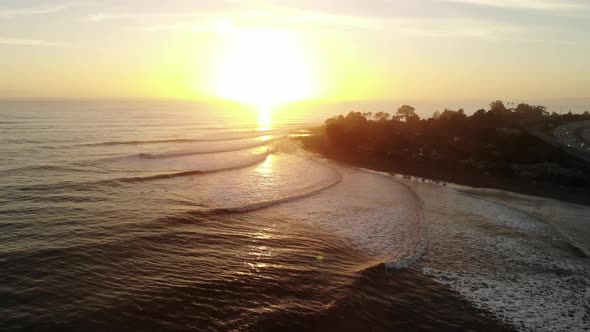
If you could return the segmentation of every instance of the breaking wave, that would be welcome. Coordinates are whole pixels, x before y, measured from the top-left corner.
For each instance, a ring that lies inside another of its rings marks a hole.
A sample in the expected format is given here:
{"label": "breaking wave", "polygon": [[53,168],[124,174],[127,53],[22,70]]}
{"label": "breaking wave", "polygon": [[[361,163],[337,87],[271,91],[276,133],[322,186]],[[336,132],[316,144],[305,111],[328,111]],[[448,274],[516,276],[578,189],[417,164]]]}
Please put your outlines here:
{"label": "breaking wave", "polygon": [[238,135],[229,135],[217,137],[204,138],[187,138],[171,139],[149,140],[140,140],[118,141],[113,141],[79,144],[75,146],[85,146],[92,147],[107,146],[130,145],[144,145],[153,144],[176,143],[193,143],[206,142],[229,141],[234,141],[262,137],[268,135],[274,134],[278,131],[251,131],[247,132],[243,132]]}
{"label": "breaking wave", "polygon": [[248,167],[253,166],[264,161],[272,151],[269,150],[265,153],[259,155],[249,159],[241,163],[234,165],[226,167],[217,168],[204,170],[194,170],[179,172],[160,174],[148,176],[132,177],[115,179],[114,181],[123,182],[139,182],[155,180],[189,176],[214,173],[244,168]]}
{"label": "breaking wave", "polygon": [[210,168],[206,168],[198,170],[189,170],[178,172],[165,173],[145,176],[128,177],[112,178],[94,181],[78,182],[65,181],[43,184],[39,184],[28,186],[14,186],[13,189],[20,191],[44,191],[50,189],[60,189],[69,188],[83,190],[92,190],[92,185],[116,186],[122,183],[127,183],[151,181],[155,180],[209,174],[250,167],[265,161],[268,156],[275,151],[270,149],[265,152],[252,157],[234,161],[228,165]]}
{"label": "breaking wave", "polygon": [[227,148],[219,148],[215,147],[209,148],[191,149],[171,151],[162,153],[141,153],[134,156],[145,159],[161,159],[179,157],[192,155],[209,154],[227,152],[231,152],[245,150],[263,146],[268,144],[276,140],[276,138],[266,140],[252,143],[226,147]]}
{"label": "breaking wave", "polygon": [[307,194],[262,204],[230,209],[230,212],[242,212],[269,205],[279,213],[285,213],[315,228],[345,239],[365,252],[381,259],[387,269],[403,269],[411,266],[423,256],[427,248],[426,228],[422,211],[422,201],[411,188],[395,180],[389,175],[356,168],[346,167],[329,163],[339,175],[338,182],[327,187]]}

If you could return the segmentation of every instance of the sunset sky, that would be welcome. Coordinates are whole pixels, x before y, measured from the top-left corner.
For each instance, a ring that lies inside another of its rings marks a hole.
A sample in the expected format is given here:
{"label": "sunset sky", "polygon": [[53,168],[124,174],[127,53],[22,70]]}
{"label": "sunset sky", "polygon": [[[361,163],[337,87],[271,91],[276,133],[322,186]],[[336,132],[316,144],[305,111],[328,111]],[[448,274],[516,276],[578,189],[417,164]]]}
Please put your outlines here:
{"label": "sunset sky", "polygon": [[320,100],[486,98],[549,98],[590,97],[590,1],[510,0],[295,0],[276,1],[236,0],[185,1],[177,0],[111,0],[90,2],[3,0],[0,6],[0,98],[42,97],[107,98],[181,98],[198,99],[223,98],[262,104],[271,104],[304,99]]}

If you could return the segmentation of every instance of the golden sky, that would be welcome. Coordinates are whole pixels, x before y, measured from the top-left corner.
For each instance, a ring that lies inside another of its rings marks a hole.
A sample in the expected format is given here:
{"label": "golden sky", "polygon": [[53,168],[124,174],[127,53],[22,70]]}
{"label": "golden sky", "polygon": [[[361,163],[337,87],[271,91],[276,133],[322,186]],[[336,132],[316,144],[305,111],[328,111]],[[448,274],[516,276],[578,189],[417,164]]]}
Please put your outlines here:
{"label": "golden sky", "polygon": [[79,98],[177,98],[200,99],[225,98],[266,106],[296,100],[314,99],[327,100],[382,99],[543,98],[590,97],[590,2],[569,0],[347,0],[323,1],[319,0],[247,1],[243,0],[163,1],[118,0],[89,2],[11,0],[0,3],[0,98],[28,97]]}

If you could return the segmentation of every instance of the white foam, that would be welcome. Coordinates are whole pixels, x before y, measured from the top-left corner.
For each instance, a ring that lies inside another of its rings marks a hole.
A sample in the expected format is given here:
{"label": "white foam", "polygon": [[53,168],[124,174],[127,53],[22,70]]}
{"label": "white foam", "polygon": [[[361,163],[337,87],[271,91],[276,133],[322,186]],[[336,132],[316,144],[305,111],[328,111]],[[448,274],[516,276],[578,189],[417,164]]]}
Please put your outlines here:
{"label": "white foam", "polygon": [[291,193],[290,195],[272,200],[258,202],[256,203],[239,206],[211,209],[211,212],[217,211],[240,212],[245,212],[252,211],[269,207],[280,204],[298,200],[304,198],[313,196],[323,191],[332,187],[340,182],[342,178],[337,172],[334,179],[330,182],[323,184],[312,186],[308,186],[303,189],[299,192],[295,193]]}
{"label": "white foam", "polygon": [[549,236],[557,236],[556,229],[539,218],[525,212],[500,203],[478,198],[472,195],[463,194],[471,206],[471,213],[483,216],[495,224],[509,227],[520,232],[531,234]]}
{"label": "white foam", "polygon": [[295,217],[307,224],[347,239],[354,245],[371,254],[382,258],[387,268],[396,269],[405,268],[415,263],[425,253],[427,245],[426,231],[421,210],[421,201],[409,187],[396,181],[387,174],[381,174],[337,165],[333,165],[343,177],[339,184],[308,199],[299,200],[275,207],[278,213],[284,213]]}
{"label": "white foam", "polygon": [[[520,239],[501,237],[494,239],[483,239],[473,247],[479,250],[502,257],[502,262],[488,262],[495,265],[498,270],[477,270],[449,271],[427,268],[423,270],[427,275],[433,276],[435,280],[456,290],[479,308],[490,311],[496,318],[523,331],[584,331],[588,329],[590,322],[586,308],[590,302],[590,283],[587,277],[590,273],[588,268],[571,259],[556,259],[529,246]],[[507,260],[513,261],[506,269],[501,266]],[[521,272],[513,268],[519,265],[523,267]],[[538,272],[534,273],[529,269],[537,267]]]}
{"label": "white foam", "polygon": [[568,203],[553,199],[537,197],[493,189],[465,188],[459,192],[465,193],[516,209],[539,219],[555,228],[554,234],[557,232],[575,247],[582,251],[585,255],[590,257],[590,227],[588,227],[588,220],[590,220],[590,208],[583,205]]}
{"label": "white foam", "polygon": [[534,216],[527,212],[506,205],[461,194],[443,187],[419,183],[409,183],[424,199],[425,216],[429,223],[429,252],[418,264],[425,274],[457,291],[476,306],[488,311],[500,320],[522,331],[586,331],[590,326],[590,316],[587,311],[590,303],[590,260],[571,249],[567,241],[554,228],[549,215]]}
{"label": "white foam", "polygon": [[[420,208],[416,209],[416,214],[413,220],[414,224],[409,230],[410,235],[406,237],[406,247],[404,251],[400,253],[393,259],[385,263],[386,269],[402,269],[407,268],[415,264],[426,252],[428,244],[426,223],[422,212],[423,200],[408,186],[404,184],[409,191],[413,194],[416,200],[419,204]],[[393,178],[389,173],[360,168],[362,171],[387,177],[393,180]]]}

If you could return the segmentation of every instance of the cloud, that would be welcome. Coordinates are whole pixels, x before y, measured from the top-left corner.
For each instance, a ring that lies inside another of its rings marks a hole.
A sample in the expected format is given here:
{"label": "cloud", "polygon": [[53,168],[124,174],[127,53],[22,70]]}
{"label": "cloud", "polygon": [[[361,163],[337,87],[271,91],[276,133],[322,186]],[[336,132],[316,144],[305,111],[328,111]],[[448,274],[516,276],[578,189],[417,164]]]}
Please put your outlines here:
{"label": "cloud", "polygon": [[180,18],[195,17],[204,16],[204,13],[186,12],[170,12],[166,13],[156,12],[151,13],[100,13],[93,15],[91,15],[88,19],[93,22],[113,21],[118,20],[125,20],[148,19],[159,19],[176,18]]}
{"label": "cloud", "polygon": [[41,40],[30,39],[10,38],[4,37],[0,37],[0,45],[24,46],[40,46],[47,47],[62,46],[63,44],[52,42]]}
{"label": "cloud", "polygon": [[472,5],[503,8],[526,9],[549,10],[559,10],[588,8],[588,5],[580,2],[570,1],[562,0],[564,1],[546,0],[441,0],[444,2],[458,3]]}
{"label": "cloud", "polygon": [[142,30],[155,31],[167,30],[172,31],[190,31],[194,32],[207,31],[218,32],[228,30],[228,24],[233,28],[264,28],[310,30],[323,30],[338,29],[342,30],[355,29],[379,29],[378,24],[375,20],[359,16],[352,16],[328,14],[297,10],[256,11],[250,10],[234,11],[210,10],[209,11],[177,12],[102,13],[87,17],[91,22],[101,22],[121,20],[142,22],[147,25]]}
{"label": "cloud", "polygon": [[73,2],[71,3],[67,3],[51,6],[44,7],[22,8],[10,8],[4,9],[0,8],[0,19],[10,18],[22,16],[39,15],[50,14],[64,11],[73,8],[94,5],[89,2]]}
{"label": "cloud", "polygon": [[242,29],[263,29],[293,31],[312,31],[316,32],[325,31],[337,31],[341,32],[362,29],[378,29],[378,25],[352,21],[327,20],[309,16],[299,16],[282,19],[273,18],[263,21],[258,20],[254,21],[232,18],[234,19],[221,18],[206,20],[195,22],[160,24],[150,25],[143,27],[143,30],[150,31],[171,31],[194,32],[206,32],[221,33],[230,32]]}
{"label": "cloud", "polygon": [[210,21],[212,22],[196,23],[185,23],[163,24],[159,24],[151,26],[144,27],[143,30],[152,31],[171,31],[194,32],[225,32],[230,30],[233,28],[233,24],[229,21]]}
{"label": "cloud", "polygon": [[507,23],[499,24],[492,20],[460,18],[442,18],[438,19],[416,18],[409,18],[403,19],[398,18],[387,20],[384,24],[385,29],[401,35],[406,35],[418,37],[445,38],[443,37],[462,38],[469,38],[493,40],[505,39],[507,37],[520,35],[521,36],[536,32],[538,28],[533,29],[525,26]]}
{"label": "cloud", "polygon": [[[337,13],[330,13],[322,7],[316,8],[310,2],[306,8],[298,7],[299,2],[286,6],[261,6],[257,8],[243,8],[239,10],[230,10],[226,8],[210,7],[200,10],[161,12],[155,11],[133,12],[111,12],[101,13],[87,17],[92,22],[119,21],[132,21],[136,28],[147,31],[213,32],[225,32],[251,28],[258,29],[271,29],[319,33],[326,32],[346,33],[359,31],[374,32],[378,31],[382,34],[430,38],[460,38],[494,40],[503,40],[526,39],[542,41],[559,39],[564,30],[548,23],[543,25],[525,20],[517,21],[511,17],[499,16],[495,12],[491,15],[468,15],[439,4],[457,3],[481,6],[490,6],[506,8],[535,8],[539,9],[574,8],[583,4],[572,0],[557,1],[539,0],[430,0],[431,7],[446,8],[446,15],[433,16],[430,12],[413,15],[408,14],[409,7],[400,5],[400,2],[395,2],[400,7],[400,12],[392,11],[390,6],[395,3],[385,0],[381,3],[391,15],[375,15],[364,13],[348,13],[344,11]],[[343,0],[351,6],[357,0]],[[411,2],[410,9],[414,10],[415,3]]]}
{"label": "cloud", "polygon": [[442,39],[454,38],[478,40],[483,40],[491,42],[499,42],[510,41],[522,43],[545,43],[571,45],[576,43],[571,40],[561,38],[552,27],[528,26],[505,23],[496,25],[494,21],[486,20],[464,19],[440,19],[436,20],[428,19],[413,19],[393,19],[388,21],[384,28],[385,30],[392,31],[398,35],[421,38]]}
{"label": "cloud", "polygon": [[155,22],[144,25],[141,30],[148,31],[214,32],[221,33],[235,31],[252,28],[257,29],[271,29],[317,33],[328,32],[347,33],[353,31],[365,31],[369,33],[373,33],[424,38],[458,38],[490,40],[511,40],[517,38],[531,38],[548,33],[548,27],[530,26],[505,22],[501,24],[493,20],[460,18],[418,18],[414,17],[406,18],[368,18],[357,16],[335,15],[298,11],[285,11],[283,12],[261,12],[254,14],[245,12],[214,15],[180,22],[176,20],[169,22]]}

